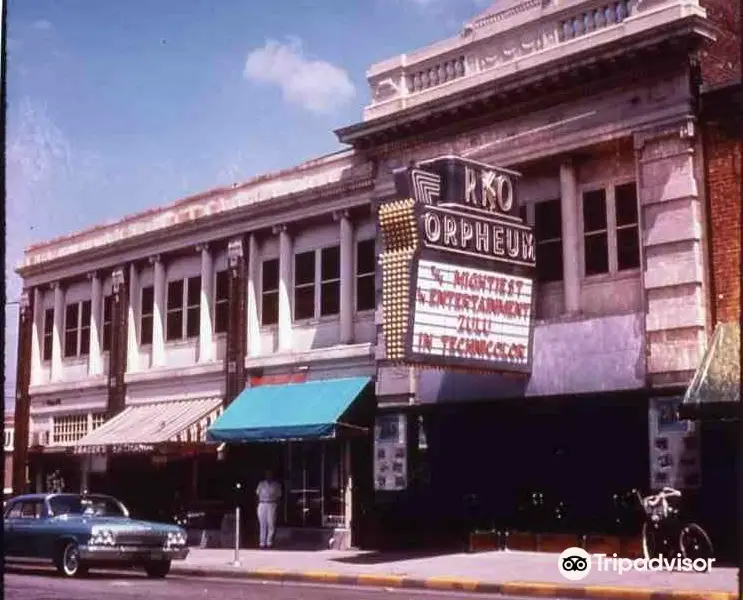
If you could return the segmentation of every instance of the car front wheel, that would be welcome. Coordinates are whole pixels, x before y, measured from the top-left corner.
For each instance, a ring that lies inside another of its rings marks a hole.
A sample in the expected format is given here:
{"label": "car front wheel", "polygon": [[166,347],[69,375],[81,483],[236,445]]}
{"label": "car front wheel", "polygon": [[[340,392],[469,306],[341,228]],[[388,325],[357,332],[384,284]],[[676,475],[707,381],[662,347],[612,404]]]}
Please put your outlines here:
{"label": "car front wheel", "polygon": [[60,545],[60,549],[56,562],[56,567],[59,573],[66,577],[79,577],[87,574],[87,569],[81,560],[78,545],[74,542],[67,542]]}
{"label": "car front wheel", "polygon": [[171,566],[171,561],[166,560],[164,561],[160,561],[150,562],[145,565],[145,571],[148,577],[153,578],[164,578],[169,573]]}

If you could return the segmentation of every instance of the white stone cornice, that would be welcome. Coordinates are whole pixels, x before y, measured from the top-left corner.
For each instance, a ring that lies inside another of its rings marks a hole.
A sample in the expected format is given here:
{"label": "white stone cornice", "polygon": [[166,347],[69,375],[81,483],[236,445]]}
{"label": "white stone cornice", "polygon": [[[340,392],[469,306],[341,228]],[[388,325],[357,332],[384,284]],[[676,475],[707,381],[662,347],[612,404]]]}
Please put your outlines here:
{"label": "white stone cornice", "polygon": [[193,240],[195,229],[212,229],[216,225],[223,226],[242,218],[246,223],[267,210],[275,221],[277,212],[291,210],[307,202],[317,203],[318,198],[336,198],[347,195],[372,184],[371,166],[351,150],[344,150],[306,162],[281,172],[261,175],[237,186],[217,189],[184,199],[174,204],[150,210],[107,226],[103,226],[30,247],[25,251],[23,263],[18,267],[21,273],[42,268],[49,264],[100,248],[116,247],[129,250],[133,244],[148,243],[148,238],[161,239],[164,233],[170,236],[180,230],[189,229]]}
{"label": "white stone cornice", "polygon": [[[308,193],[276,200],[269,204],[247,207],[232,214],[217,215],[196,224],[188,224],[141,236],[108,246],[91,248],[83,253],[53,259],[53,264],[47,263],[22,269],[21,273],[28,285],[45,285],[52,279],[72,277],[91,269],[108,269],[123,261],[146,260],[154,254],[162,256],[164,261],[170,252],[179,252],[193,244],[194,235],[216,242],[235,236],[264,231],[268,233],[276,222],[300,222],[309,218],[321,216],[338,209],[365,206],[369,204],[369,193],[373,188],[374,180],[370,177],[357,185],[352,182],[347,185],[345,194],[318,195],[312,189]],[[318,197],[322,197],[323,201],[318,203]],[[157,261],[150,259],[150,265]]]}
{"label": "white stone cornice", "polygon": [[246,358],[246,368],[251,369],[286,366],[300,364],[310,364],[322,362],[337,362],[358,359],[369,359],[370,363],[374,361],[375,347],[373,343],[362,343],[360,344],[341,345],[300,352],[277,352],[270,355]]}

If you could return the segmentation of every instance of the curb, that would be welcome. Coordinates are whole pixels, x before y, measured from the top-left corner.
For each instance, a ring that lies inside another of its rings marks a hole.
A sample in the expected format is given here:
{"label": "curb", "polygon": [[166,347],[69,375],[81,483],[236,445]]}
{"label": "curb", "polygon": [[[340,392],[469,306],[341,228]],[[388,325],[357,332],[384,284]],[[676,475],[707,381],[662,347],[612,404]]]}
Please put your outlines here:
{"label": "curb", "polygon": [[370,574],[360,575],[346,575],[330,572],[305,572],[274,570],[243,570],[233,567],[200,568],[172,565],[171,574],[187,577],[216,577],[283,582],[290,582],[415,589],[443,591],[458,591],[485,594],[553,598],[623,600],[737,600],[737,594],[730,592],[694,591],[690,590],[666,591],[626,587],[565,585],[522,582],[507,582],[499,583],[465,579],[440,577],[420,579],[399,576]]}

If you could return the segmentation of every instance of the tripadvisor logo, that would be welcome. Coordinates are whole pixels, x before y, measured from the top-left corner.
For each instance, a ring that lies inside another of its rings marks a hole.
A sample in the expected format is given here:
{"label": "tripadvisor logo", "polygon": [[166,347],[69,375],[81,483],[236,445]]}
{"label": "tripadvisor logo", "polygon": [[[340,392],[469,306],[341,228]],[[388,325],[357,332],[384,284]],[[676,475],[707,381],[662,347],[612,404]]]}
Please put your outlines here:
{"label": "tripadvisor logo", "polygon": [[660,572],[674,571],[679,572],[710,572],[716,559],[695,559],[685,558],[680,555],[673,557],[660,556],[648,559],[643,558],[633,559],[602,554],[591,555],[581,548],[573,547],[567,549],[561,553],[558,559],[558,568],[562,576],[571,581],[579,581],[587,577],[595,563],[596,571],[601,572],[613,571],[619,574],[631,571]]}
{"label": "tripadvisor logo", "polygon": [[581,548],[572,547],[563,551],[560,555],[558,561],[558,568],[562,576],[571,581],[579,581],[583,579],[590,573],[592,565],[591,559],[591,555]]}

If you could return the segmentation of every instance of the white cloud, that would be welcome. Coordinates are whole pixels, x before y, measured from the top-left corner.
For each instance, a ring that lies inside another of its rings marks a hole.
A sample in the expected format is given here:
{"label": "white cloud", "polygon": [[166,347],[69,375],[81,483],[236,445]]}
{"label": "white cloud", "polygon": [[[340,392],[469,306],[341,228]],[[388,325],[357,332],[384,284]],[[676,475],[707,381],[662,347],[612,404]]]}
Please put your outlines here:
{"label": "white cloud", "polygon": [[356,89],[347,72],[343,69],[326,61],[311,59],[304,55],[301,40],[291,37],[285,44],[269,39],[265,45],[250,52],[247,57],[243,74],[245,78],[251,81],[275,85],[281,88],[285,100],[316,113],[328,113],[342,106],[355,97]]}

